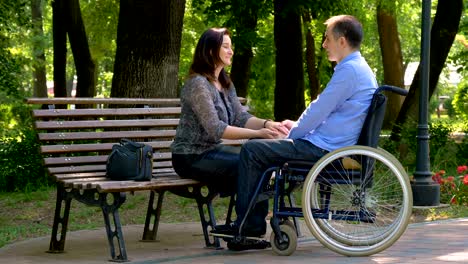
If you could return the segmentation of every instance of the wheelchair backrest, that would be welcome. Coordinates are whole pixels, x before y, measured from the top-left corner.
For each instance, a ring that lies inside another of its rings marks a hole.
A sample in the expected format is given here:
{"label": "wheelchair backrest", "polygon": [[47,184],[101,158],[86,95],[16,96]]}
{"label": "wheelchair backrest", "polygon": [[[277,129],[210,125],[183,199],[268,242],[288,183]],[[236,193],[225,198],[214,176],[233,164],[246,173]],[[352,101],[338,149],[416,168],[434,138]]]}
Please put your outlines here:
{"label": "wheelchair backrest", "polygon": [[382,92],[383,89],[378,88],[374,94],[371,103],[364,123],[359,137],[356,145],[362,145],[372,147],[377,147],[384,118],[385,114],[386,106],[387,102],[387,98]]}

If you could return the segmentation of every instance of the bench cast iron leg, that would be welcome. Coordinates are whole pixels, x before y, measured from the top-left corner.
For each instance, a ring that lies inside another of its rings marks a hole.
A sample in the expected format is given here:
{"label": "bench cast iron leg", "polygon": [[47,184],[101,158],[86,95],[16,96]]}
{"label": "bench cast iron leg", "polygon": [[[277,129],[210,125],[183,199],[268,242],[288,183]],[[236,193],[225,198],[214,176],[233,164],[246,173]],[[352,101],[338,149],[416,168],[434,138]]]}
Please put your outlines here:
{"label": "bench cast iron leg", "polygon": [[[214,241],[211,241],[210,238],[208,231],[208,227],[211,227],[212,230],[216,224],[216,222],[213,208],[212,204],[212,200],[217,196],[215,195],[213,196],[203,197],[201,196],[196,199],[198,207],[204,235],[206,247],[210,248],[221,249],[222,249],[221,245],[220,244],[219,238],[214,238]],[[206,207],[207,211],[209,217],[209,220],[206,219],[205,214],[205,209]]]}
{"label": "bench cast iron leg", "polygon": [[[156,241],[157,234],[160,218],[162,206],[162,203],[164,198],[165,190],[159,191],[152,190],[150,193],[150,197],[149,201],[148,206],[143,234],[142,241]],[[155,209],[154,207],[154,203],[156,191],[158,194],[157,205]],[[151,218],[154,217],[153,227],[151,230],[150,227]]]}
{"label": "bench cast iron leg", "polygon": [[[72,198],[87,205],[101,207],[103,213],[112,261],[123,262],[128,261],[124,242],[122,229],[118,212],[118,208],[124,203],[126,198],[125,193],[112,193],[113,197],[113,204],[108,204],[106,193],[99,193],[95,190],[88,190],[82,191],[74,189],[72,190],[66,190],[63,185],[59,184],[57,187],[57,196],[52,235],[48,252],[51,253],[60,253],[64,251],[65,241]],[[119,255],[116,256],[114,244],[114,238],[117,242],[119,247]],[[110,215],[112,215],[114,226],[113,230],[111,227]],[[58,230],[61,226],[60,239],[57,240]],[[62,214],[62,207],[64,204],[63,215]]]}
{"label": "bench cast iron leg", "polygon": [[[119,262],[123,262],[128,261],[126,251],[123,235],[122,228],[118,212],[120,205],[124,203],[126,198],[125,193],[112,193],[113,197],[113,204],[108,204],[106,198],[107,194],[101,193],[99,196],[100,205],[103,213],[106,229],[107,236],[109,244],[112,261]],[[115,251],[114,242],[114,238],[118,244],[119,250],[119,255],[116,255]],[[115,227],[111,228],[111,224],[110,215],[112,215],[114,226]]]}
{"label": "bench cast iron leg", "polygon": [[[57,190],[56,203],[52,233],[48,253],[62,253],[64,250],[67,229],[70,209],[71,205],[72,195],[68,192],[65,189],[62,184],[57,184]],[[61,228],[60,235],[60,239],[57,239],[58,231],[59,227]],[[64,206],[63,215],[62,214],[62,206]]]}
{"label": "bench cast iron leg", "polygon": [[[81,191],[76,189],[72,190],[73,198],[80,202],[90,206],[96,206],[100,207],[103,213],[106,231],[110,249],[111,261],[120,262],[128,261],[124,241],[122,229],[118,212],[118,208],[126,201],[126,195],[124,192],[114,193],[100,193],[93,189]],[[119,254],[116,255],[114,243],[116,241],[119,248]],[[111,214],[114,226],[111,229],[111,220],[110,216]],[[108,200],[108,195],[112,195],[113,199]]]}
{"label": "bench cast iron leg", "polygon": [[[213,241],[211,241],[209,236],[208,227],[211,227],[211,230],[216,225],[216,221],[212,204],[212,200],[219,194],[215,191],[208,189],[208,194],[203,194],[202,191],[203,186],[193,186],[189,187],[180,188],[176,190],[170,190],[175,194],[188,198],[191,198],[196,200],[199,211],[200,218],[206,246],[208,248],[222,249],[220,243],[219,238],[213,238]],[[207,211],[209,219],[207,220],[205,216],[205,208]]]}

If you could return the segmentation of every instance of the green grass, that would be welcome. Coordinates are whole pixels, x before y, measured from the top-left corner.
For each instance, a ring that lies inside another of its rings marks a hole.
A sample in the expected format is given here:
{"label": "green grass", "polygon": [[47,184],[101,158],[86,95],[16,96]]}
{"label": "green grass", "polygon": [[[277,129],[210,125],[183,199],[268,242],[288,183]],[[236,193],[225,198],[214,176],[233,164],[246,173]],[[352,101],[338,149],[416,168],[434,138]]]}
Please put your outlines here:
{"label": "green grass", "polygon": [[[52,227],[55,207],[55,198],[56,192],[54,188],[49,188],[44,190],[28,193],[0,193],[0,248],[7,244],[31,238],[50,235]],[[199,221],[198,207],[193,199],[184,198],[168,192],[165,195],[161,217],[161,221],[166,223]],[[104,227],[104,221],[100,207],[95,207],[87,206],[73,199],[71,207],[68,230],[73,231],[85,229],[91,229]],[[122,225],[139,224],[144,224],[145,220],[149,197],[149,192],[137,192],[134,194],[127,194],[126,202],[122,206],[119,212],[121,219]],[[222,199],[215,199],[214,203],[215,215],[222,222],[225,218],[229,201],[226,197]]]}
{"label": "green grass", "polygon": [[[15,242],[35,237],[50,236],[52,227],[56,192],[52,187],[44,190],[28,193],[0,193],[0,247]],[[199,222],[198,209],[194,200],[181,197],[170,193],[166,193],[161,216],[161,222],[169,223],[180,222]],[[74,200],[71,209],[68,230],[71,231],[100,228],[104,227],[103,217],[100,208],[87,206]],[[149,196],[149,192],[138,192],[133,195],[128,193],[127,199],[120,210],[121,221],[123,225],[144,224]],[[411,222],[418,222],[463,217],[468,217],[468,208],[464,206],[452,206],[439,209],[415,210]],[[218,223],[225,220],[229,198],[216,198],[214,204],[215,213]]]}

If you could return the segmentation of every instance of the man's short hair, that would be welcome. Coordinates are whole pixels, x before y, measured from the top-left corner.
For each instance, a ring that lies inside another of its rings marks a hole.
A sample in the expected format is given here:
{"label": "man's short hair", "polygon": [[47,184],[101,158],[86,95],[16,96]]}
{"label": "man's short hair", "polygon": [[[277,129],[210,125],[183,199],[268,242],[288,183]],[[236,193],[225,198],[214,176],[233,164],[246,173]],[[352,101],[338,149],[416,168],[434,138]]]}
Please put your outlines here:
{"label": "man's short hair", "polygon": [[354,17],[350,15],[337,15],[339,16],[334,16],[328,19],[324,24],[328,26],[332,31],[335,38],[338,38],[342,36],[347,40],[350,46],[356,49],[359,49],[363,38],[363,33],[362,24]]}

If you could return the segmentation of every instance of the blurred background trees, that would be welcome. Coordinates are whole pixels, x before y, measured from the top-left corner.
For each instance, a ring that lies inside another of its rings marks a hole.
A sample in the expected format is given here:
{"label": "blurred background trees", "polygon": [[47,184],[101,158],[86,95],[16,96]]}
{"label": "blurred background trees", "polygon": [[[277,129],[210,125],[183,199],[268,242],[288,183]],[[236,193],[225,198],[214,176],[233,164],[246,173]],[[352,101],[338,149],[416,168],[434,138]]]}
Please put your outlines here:
{"label": "blurred background trees", "polygon": [[[390,130],[396,121],[401,128],[415,115],[419,88],[418,69],[420,45],[421,1],[371,0],[352,1],[346,0],[186,0],[171,1],[115,0],[0,0],[0,166],[5,167],[13,150],[29,149],[19,144],[34,144],[34,136],[29,118],[29,109],[22,100],[30,96],[177,97],[188,71],[196,43],[201,33],[209,27],[228,27],[232,33],[234,52],[233,63],[229,70],[240,96],[247,97],[250,108],[256,115],[271,119],[297,118],[302,111],[325,87],[335,67],[329,62],[321,46],[325,29],[324,21],[332,15],[349,14],[356,16],[364,26],[365,37],[361,51],[376,75],[379,84],[389,84],[407,87],[412,95],[405,99],[398,96],[389,98],[389,109],[385,127]],[[465,124],[468,118],[467,60],[468,56],[468,0],[438,1],[432,0],[432,17],[431,108],[432,122],[446,118],[450,113],[452,123]],[[0,172],[0,190],[7,176],[19,170],[18,165]],[[461,124],[455,131],[467,130]]]}

